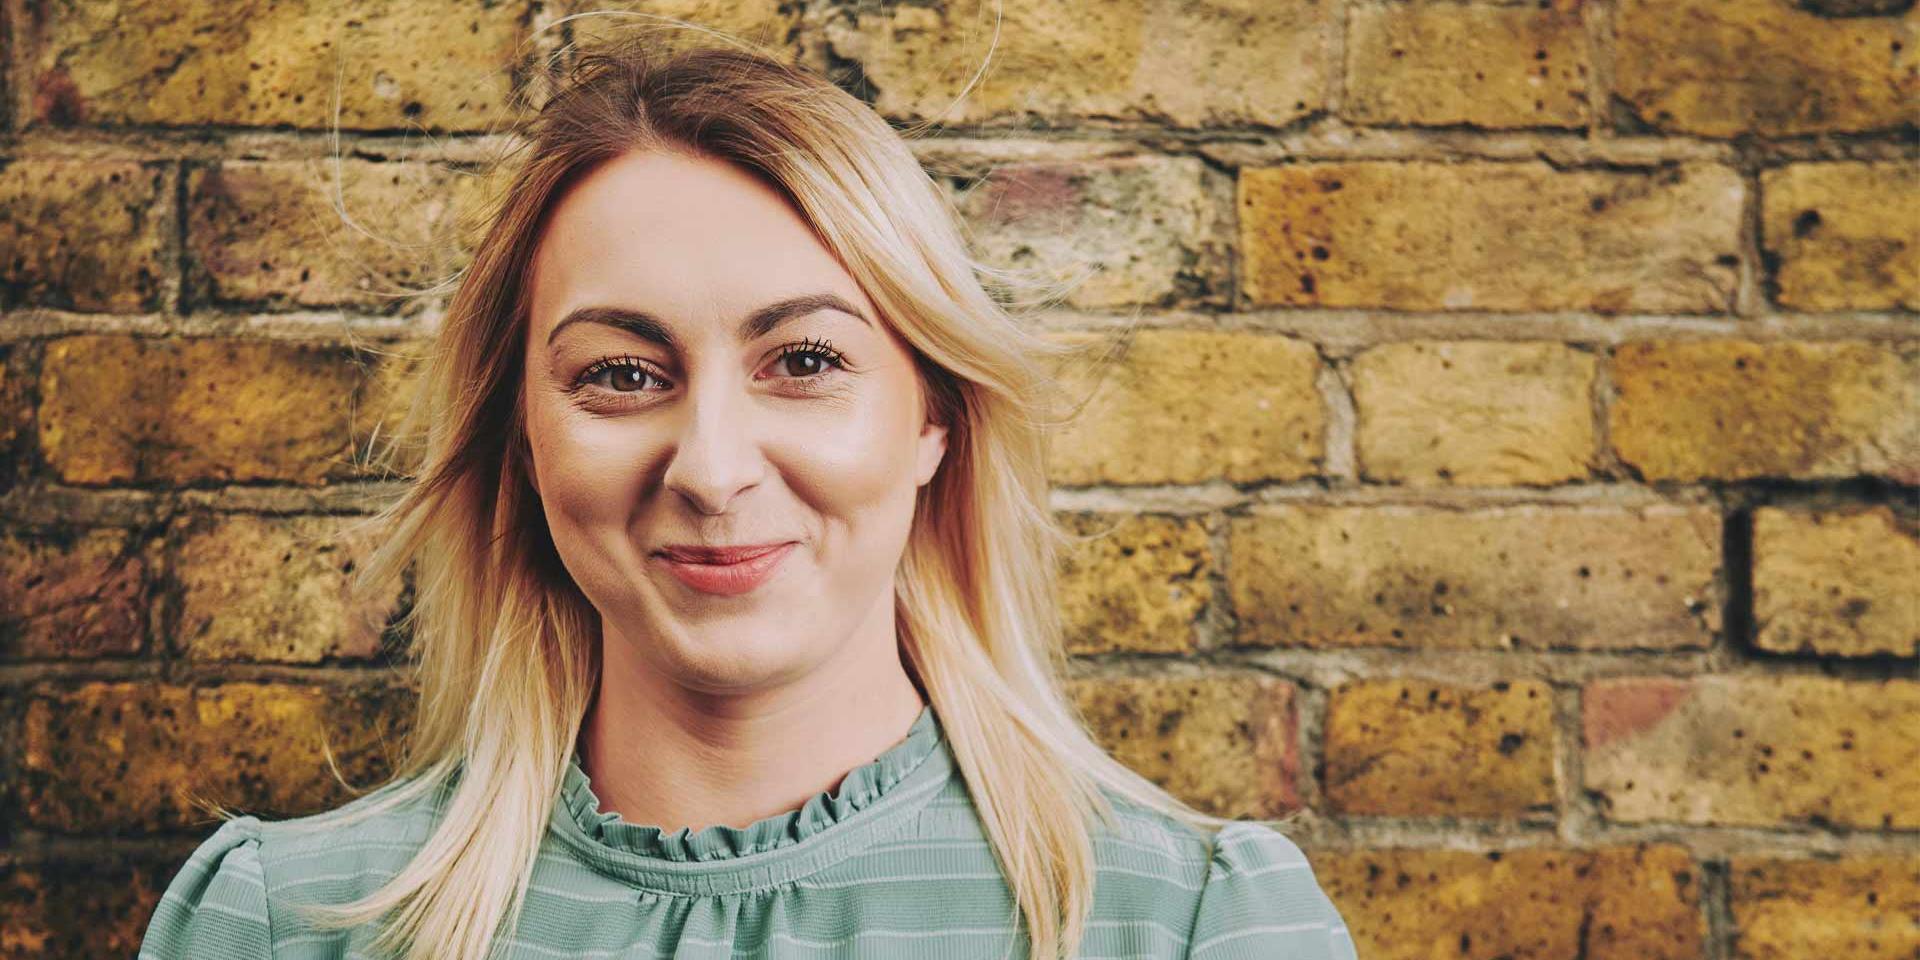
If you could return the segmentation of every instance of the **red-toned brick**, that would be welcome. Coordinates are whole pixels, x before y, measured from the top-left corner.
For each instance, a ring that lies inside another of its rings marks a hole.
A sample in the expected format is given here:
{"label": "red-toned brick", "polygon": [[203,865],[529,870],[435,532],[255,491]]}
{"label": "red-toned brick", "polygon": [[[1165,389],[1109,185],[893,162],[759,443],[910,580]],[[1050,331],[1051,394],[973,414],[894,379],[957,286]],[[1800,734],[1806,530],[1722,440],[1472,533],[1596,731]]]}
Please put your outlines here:
{"label": "red-toned brick", "polygon": [[1920,809],[1911,800],[1920,794],[1920,682],[1906,680],[1864,681],[1802,676],[1705,676],[1689,678],[1650,677],[1601,680],[1589,685],[1583,695],[1585,788],[1598,796],[1607,819],[1619,822],[1666,822],[1726,826],[1821,824],[1872,829],[1912,829],[1920,825]]}
{"label": "red-toned brick", "polygon": [[80,658],[132,654],[142,649],[146,632],[146,562],[140,541],[124,530],[103,529],[40,535],[0,535],[0,657],[45,658]]}

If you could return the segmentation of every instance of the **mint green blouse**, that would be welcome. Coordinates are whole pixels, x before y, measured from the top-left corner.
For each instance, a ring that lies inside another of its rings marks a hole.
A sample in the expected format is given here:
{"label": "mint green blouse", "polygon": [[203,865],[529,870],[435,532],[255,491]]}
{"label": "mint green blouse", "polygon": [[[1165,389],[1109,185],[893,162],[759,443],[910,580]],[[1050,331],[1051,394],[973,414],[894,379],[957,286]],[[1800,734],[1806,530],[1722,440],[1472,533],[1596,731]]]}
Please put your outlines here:
{"label": "mint green blouse", "polygon": [[[575,754],[569,764],[540,853],[521,921],[499,954],[507,958],[852,958],[1027,958],[1016,907],[930,704],[901,741],[798,808],[739,828],[723,825],[667,832],[602,811]],[[1155,958],[1355,960],[1349,933],[1295,843],[1264,825],[1236,821],[1211,846],[1205,833],[1115,797],[1122,828],[1094,834],[1098,870],[1093,913],[1080,958]],[[332,830],[300,834],[247,815],[227,821],[201,844],[170,883],[148,926],[140,958],[373,958],[368,946],[374,928],[316,931],[289,908],[296,903],[340,903],[363,896],[397,873],[428,836],[445,800],[444,791],[431,801]]]}

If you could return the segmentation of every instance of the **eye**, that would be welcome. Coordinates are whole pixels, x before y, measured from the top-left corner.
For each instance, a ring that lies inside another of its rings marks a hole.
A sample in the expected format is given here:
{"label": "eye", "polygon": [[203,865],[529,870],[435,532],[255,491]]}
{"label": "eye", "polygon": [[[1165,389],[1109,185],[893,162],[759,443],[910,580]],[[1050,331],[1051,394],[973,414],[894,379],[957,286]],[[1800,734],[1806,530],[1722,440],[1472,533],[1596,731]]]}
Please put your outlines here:
{"label": "eye", "polygon": [[631,393],[643,391],[649,379],[666,382],[631,357],[615,357],[597,361],[581,374],[577,385],[598,385],[615,392]]}
{"label": "eye", "polygon": [[845,369],[846,365],[845,358],[827,341],[810,339],[785,345],[775,360],[775,364],[786,363],[790,372],[798,379],[813,379],[836,368]]}

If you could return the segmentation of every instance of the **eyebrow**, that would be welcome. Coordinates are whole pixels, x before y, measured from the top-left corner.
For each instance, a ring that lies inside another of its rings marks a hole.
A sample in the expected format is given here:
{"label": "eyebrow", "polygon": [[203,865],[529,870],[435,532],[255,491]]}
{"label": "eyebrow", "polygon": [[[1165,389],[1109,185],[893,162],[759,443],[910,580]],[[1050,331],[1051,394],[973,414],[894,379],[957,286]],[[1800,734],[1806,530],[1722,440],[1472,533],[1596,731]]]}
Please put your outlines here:
{"label": "eyebrow", "polygon": [[[764,336],[786,321],[817,312],[831,310],[847,314],[869,325],[873,322],[844,299],[828,292],[787,298],[759,308],[742,320],[736,334],[743,343]],[[660,319],[644,311],[608,306],[593,306],[574,309],[554,327],[548,338],[548,345],[552,344],[562,330],[575,323],[597,323],[617,328],[675,351],[679,349],[678,340]]]}

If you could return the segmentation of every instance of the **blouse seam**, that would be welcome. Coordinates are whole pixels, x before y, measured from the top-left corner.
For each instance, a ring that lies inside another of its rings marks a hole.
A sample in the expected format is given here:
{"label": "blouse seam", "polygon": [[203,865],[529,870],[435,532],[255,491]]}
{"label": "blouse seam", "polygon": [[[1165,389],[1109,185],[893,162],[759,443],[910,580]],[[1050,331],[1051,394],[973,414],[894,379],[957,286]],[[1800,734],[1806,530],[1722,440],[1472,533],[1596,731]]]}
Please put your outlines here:
{"label": "blouse seam", "polygon": [[[850,848],[844,855],[823,863],[804,873],[793,875],[786,879],[725,892],[724,896],[773,893],[797,887],[801,882],[839,864],[854,854]],[[896,823],[887,823],[874,826],[869,846],[895,837],[917,824],[924,814],[924,808],[912,812],[912,816],[896,816]],[[641,893],[674,898],[694,900],[710,898],[715,894],[692,893],[643,886]]]}
{"label": "blouse seam", "polygon": [[264,848],[264,831],[256,832],[254,843],[254,853],[260,873],[260,882],[263,911],[265,915],[268,945],[270,956],[274,945],[278,942],[274,926],[274,913],[271,895],[272,885],[267,875],[267,859]]}

